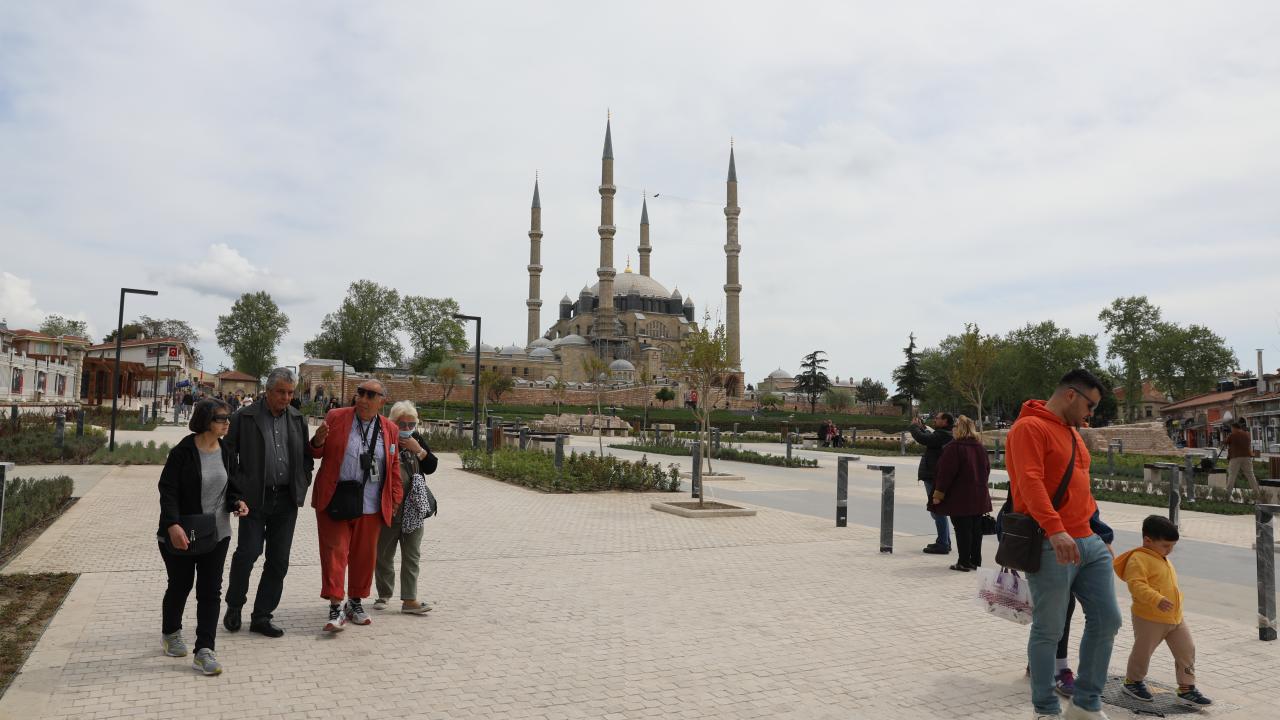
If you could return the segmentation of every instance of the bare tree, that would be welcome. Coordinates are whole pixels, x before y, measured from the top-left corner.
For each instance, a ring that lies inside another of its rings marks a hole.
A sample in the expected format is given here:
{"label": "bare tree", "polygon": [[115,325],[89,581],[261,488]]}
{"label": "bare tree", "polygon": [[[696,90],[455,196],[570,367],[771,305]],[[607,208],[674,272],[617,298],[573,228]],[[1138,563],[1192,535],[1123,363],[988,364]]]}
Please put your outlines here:
{"label": "bare tree", "polygon": [[710,416],[713,403],[711,395],[712,388],[723,383],[723,378],[735,369],[729,357],[728,341],[724,325],[718,322],[713,326],[708,313],[698,328],[685,336],[669,365],[674,373],[698,392],[698,401],[695,411],[699,425],[699,436],[703,453],[707,458],[708,473],[712,471],[710,449]]}

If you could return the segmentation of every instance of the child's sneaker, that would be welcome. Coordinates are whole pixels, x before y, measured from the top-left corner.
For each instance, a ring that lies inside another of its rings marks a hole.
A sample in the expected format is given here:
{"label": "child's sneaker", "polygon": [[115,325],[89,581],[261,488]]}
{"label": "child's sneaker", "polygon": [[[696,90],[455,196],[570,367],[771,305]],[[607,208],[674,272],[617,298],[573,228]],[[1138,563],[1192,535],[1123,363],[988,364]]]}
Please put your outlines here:
{"label": "child's sneaker", "polygon": [[1064,697],[1071,698],[1074,694],[1076,686],[1073,672],[1069,669],[1065,669],[1058,672],[1055,677],[1055,691]]}
{"label": "child's sneaker", "polygon": [[1195,707],[1203,707],[1211,705],[1212,701],[1199,692],[1194,685],[1184,690],[1179,690],[1177,696],[1182,703]]}
{"label": "child's sneaker", "polygon": [[1143,681],[1129,682],[1126,681],[1122,687],[1123,693],[1140,701],[1149,702],[1153,702],[1153,696]]}

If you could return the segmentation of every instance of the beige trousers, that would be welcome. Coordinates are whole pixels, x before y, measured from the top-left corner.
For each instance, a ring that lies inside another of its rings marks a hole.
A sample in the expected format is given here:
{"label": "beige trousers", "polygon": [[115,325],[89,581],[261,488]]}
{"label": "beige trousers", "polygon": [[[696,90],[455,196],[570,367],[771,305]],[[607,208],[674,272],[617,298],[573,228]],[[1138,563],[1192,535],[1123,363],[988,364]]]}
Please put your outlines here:
{"label": "beige trousers", "polygon": [[1251,488],[1255,491],[1259,491],[1259,485],[1256,479],[1253,464],[1252,458],[1235,458],[1228,461],[1227,481],[1229,488],[1234,488],[1237,479],[1242,471],[1249,483]]}
{"label": "beige trousers", "polygon": [[1134,644],[1128,660],[1126,675],[1127,680],[1135,682],[1146,679],[1151,658],[1154,652],[1162,642],[1167,644],[1173,656],[1175,664],[1175,677],[1178,684],[1184,686],[1195,685],[1195,674],[1194,670],[1195,650],[1190,631],[1185,621],[1176,625],[1156,622],[1133,616],[1132,621]]}

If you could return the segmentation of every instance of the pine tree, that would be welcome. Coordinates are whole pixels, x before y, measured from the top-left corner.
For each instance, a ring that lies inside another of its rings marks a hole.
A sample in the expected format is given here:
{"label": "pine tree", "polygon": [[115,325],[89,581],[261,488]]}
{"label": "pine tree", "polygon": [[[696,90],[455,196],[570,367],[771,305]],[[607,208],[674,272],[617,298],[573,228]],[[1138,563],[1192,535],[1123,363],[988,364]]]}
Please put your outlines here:
{"label": "pine tree", "polygon": [[916,345],[913,332],[909,337],[909,345],[903,349],[906,358],[905,363],[893,371],[892,378],[898,387],[893,402],[903,405],[909,414],[913,402],[922,396],[925,385],[925,379],[921,371],[919,356],[916,352]]}

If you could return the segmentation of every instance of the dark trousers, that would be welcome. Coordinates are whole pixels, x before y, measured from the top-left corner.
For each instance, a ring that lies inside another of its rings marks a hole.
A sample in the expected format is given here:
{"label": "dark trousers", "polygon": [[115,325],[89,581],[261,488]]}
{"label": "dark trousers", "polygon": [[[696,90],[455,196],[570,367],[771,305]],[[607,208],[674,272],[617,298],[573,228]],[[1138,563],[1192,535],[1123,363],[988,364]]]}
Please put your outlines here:
{"label": "dark trousers", "polygon": [[240,608],[246,603],[250,574],[258,558],[265,552],[266,556],[251,615],[251,621],[270,620],[280,600],[287,571],[298,510],[290,490],[275,492],[268,488],[264,506],[251,510],[247,516],[240,518],[237,547],[233,555],[226,599],[229,607]]}
{"label": "dark trousers", "polygon": [[976,567],[981,565],[981,546],[983,537],[981,525],[982,515],[974,515],[970,516],[953,516],[951,521],[955,529],[958,563],[965,566]]}
{"label": "dark trousers", "polygon": [[187,599],[194,584],[196,590],[197,608],[196,651],[207,648],[213,651],[220,607],[223,572],[230,539],[225,537],[212,550],[201,555],[172,554],[161,543],[160,550],[167,572],[167,586],[162,605],[162,633],[170,634],[182,629],[182,619]]}
{"label": "dark trousers", "polygon": [[1076,601],[1074,595],[1070,595],[1068,602],[1065,623],[1062,635],[1058,643],[1056,657],[1058,659],[1066,659],[1068,652],[1068,645],[1072,616],[1076,605]]}

